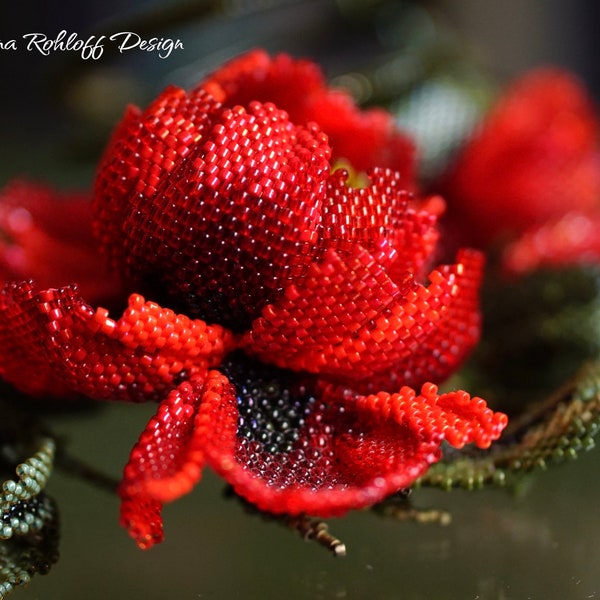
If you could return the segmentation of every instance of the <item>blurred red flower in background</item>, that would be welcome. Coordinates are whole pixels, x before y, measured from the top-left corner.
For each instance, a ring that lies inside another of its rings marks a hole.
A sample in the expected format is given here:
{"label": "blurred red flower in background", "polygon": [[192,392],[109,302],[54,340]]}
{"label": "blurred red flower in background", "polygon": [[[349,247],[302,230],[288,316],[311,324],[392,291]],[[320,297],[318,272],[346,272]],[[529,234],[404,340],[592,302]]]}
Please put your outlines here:
{"label": "blurred red flower in background", "polygon": [[107,302],[118,293],[118,281],[110,275],[95,243],[92,230],[93,215],[90,209],[91,195],[86,193],[74,193],[58,195],[51,187],[24,181],[13,181],[0,192],[0,281],[16,281],[32,278],[42,287],[61,285],[76,281],[83,295],[94,302]]}
{"label": "blurred red flower in background", "polygon": [[572,74],[556,69],[540,69],[528,73],[510,86],[501,96],[472,138],[460,152],[453,166],[439,186],[448,201],[453,226],[461,229],[463,242],[489,249],[503,246],[505,266],[509,272],[519,273],[544,265],[557,265],[591,259],[597,261],[600,256],[600,244],[594,232],[600,223],[600,128],[596,108],[583,85]]}

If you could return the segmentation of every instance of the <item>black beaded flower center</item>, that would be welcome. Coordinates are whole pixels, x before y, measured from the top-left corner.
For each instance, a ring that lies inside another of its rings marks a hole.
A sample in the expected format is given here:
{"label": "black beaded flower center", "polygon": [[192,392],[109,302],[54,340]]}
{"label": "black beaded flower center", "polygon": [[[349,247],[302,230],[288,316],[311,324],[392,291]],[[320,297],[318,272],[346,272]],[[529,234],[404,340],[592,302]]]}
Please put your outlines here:
{"label": "black beaded flower center", "polygon": [[231,356],[223,365],[222,369],[236,388],[239,414],[237,432],[238,437],[249,441],[260,442],[268,453],[284,453],[292,451],[300,436],[301,431],[316,399],[310,389],[310,382],[300,379],[297,373],[263,364],[239,354]]}

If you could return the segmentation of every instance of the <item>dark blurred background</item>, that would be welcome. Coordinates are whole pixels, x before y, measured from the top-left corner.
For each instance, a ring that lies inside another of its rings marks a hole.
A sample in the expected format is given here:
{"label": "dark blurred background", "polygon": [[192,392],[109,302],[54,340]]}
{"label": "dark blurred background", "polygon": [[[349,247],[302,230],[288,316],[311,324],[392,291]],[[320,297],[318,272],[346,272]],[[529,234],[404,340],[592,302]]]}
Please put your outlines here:
{"label": "dark blurred background", "polygon": [[[475,0],[400,1],[394,0],[222,0],[174,1],[139,0],[126,3],[109,0],[82,1],[34,0],[2,4],[0,15],[0,42],[16,41],[18,50],[0,49],[0,71],[3,83],[0,95],[0,159],[3,164],[0,174],[4,181],[12,174],[28,174],[67,183],[88,177],[108,133],[128,102],[145,104],[169,82],[188,87],[227,58],[256,45],[317,59],[335,82],[349,86],[362,104],[393,102],[437,71],[456,71],[457,64],[492,80],[501,82],[532,66],[551,63],[567,67],[581,76],[597,96],[600,91],[600,74],[598,69],[600,4],[584,0],[508,0],[500,2],[479,2]],[[113,43],[108,43],[100,60],[82,60],[78,52],[51,52],[48,57],[26,47],[25,33],[42,32],[53,40],[62,29],[81,38],[132,30],[144,37],[180,39],[185,47],[160,60],[156,52],[129,51],[119,55]],[[69,176],[71,162],[79,164],[79,176]]]}

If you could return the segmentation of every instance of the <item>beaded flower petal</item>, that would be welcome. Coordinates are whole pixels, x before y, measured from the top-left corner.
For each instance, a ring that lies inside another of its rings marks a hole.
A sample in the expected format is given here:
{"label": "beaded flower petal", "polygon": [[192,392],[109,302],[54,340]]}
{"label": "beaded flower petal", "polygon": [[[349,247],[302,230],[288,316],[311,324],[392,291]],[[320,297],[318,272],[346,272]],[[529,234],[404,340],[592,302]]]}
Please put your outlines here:
{"label": "beaded flower petal", "polygon": [[76,286],[38,291],[30,281],[17,284],[6,284],[0,295],[0,372],[3,378],[29,394],[61,396],[80,394],[101,400],[144,401],[161,399],[182,377],[206,373],[209,367],[215,365],[232,345],[232,333],[217,325],[211,326],[146,301],[139,294],[129,297],[129,306],[118,321],[111,319],[105,309],[92,309],[79,294]]}
{"label": "beaded flower petal", "polygon": [[392,117],[387,111],[377,108],[360,111],[347,91],[329,88],[319,67],[311,61],[294,59],[288,55],[282,54],[272,57],[264,51],[257,49],[229,62],[202,82],[199,86],[207,90],[227,106],[245,105],[254,100],[272,102],[287,112],[295,123],[304,124],[314,120],[328,136],[332,147],[334,160],[347,159],[356,170],[363,171],[375,166],[392,168],[402,173],[405,189],[412,189],[415,170],[415,148],[412,140],[395,128]]}
{"label": "beaded flower petal", "polygon": [[[283,56],[274,59],[255,51],[216,72],[190,93],[170,86],[144,111],[131,106],[112,136],[98,169],[93,202],[94,227],[102,252],[130,295],[120,319],[85,302],[75,285],[44,289],[29,281],[6,284],[0,296],[0,372],[11,383],[30,394],[83,395],[100,400],[155,401],[160,404],[131,453],[119,491],[122,500],[121,521],[142,548],[162,540],[161,506],[189,491],[209,465],[249,502],[271,513],[333,515],[370,505],[412,484],[440,455],[440,444],[489,446],[506,425],[506,418],[464,392],[437,393],[437,384],[454,372],[478,339],[480,322],[477,294],[482,275],[483,257],[475,251],[460,250],[454,264],[433,267],[442,199],[415,200],[406,190],[412,185],[410,144],[393,128],[391,117],[381,112],[361,113],[344,94],[327,90],[315,65]],[[351,160],[350,171],[361,170],[359,178],[332,166],[339,157]],[[290,97],[290,80],[299,84]]]}
{"label": "beaded flower petal", "polygon": [[132,452],[120,490],[123,499],[121,521],[141,547],[146,548],[162,540],[161,504],[189,491],[199,479],[205,462],[228,482],[237,493],[263,511],[294,515],[307,513],[322,516],[340,515],[351,509],[367,507],[412,484],[440,455],[440,445],[443,440],[458,448],[471,441],[486,449],[507,424],[505,415],[491,411],[480,398],[471,398],[464,391],[438,394],[436,385],[424,384],[420,395],[406,385],[397,393],[362,396],[339,386],[315,386],[315,380],[293,371],[275,368],[235,352],[203,381],[194,378],[182,384],[163,401]]}
{"label": "beaded flower petal", "polygon": [[267,305],[242,342],[249,352],[266,362],[289,368],[323,375],[332,380],[343,381],[357,389],[392,389],[397,385],[405,384],[418,387],[430,378],[441,382],[453,372],[477,339],[479,330],[477,291],[481,276],[482,258],[478,253],[461,252],[458,264],[431,271],[429,286],[419,284],[409,272],[401,282],[393,282],[368,251],[357,245],[356,252],[345,260],[332,251],[321,264],[315,265],[302,283],[287,288],[284,296],[276,305]]}
{"label": "beaded flower petal", "polygon": [[108,253],[120,252],[111,259],[118,263],[130,288],[166,298],[171,305],[208,320],[244,329],[261,305],[270,300],[284,284],[303,274],[313,260],[324,187],[330,169],[327,139],[314,125],[304,129],[291,123],[286,113],[269,104],[251,103],[249,107],[224,108],[202,89],[189,95],[171,87],[142,114],[134,127],[130,113],[115,136],[103,162],[96,183],[95,207],[99,236]]}

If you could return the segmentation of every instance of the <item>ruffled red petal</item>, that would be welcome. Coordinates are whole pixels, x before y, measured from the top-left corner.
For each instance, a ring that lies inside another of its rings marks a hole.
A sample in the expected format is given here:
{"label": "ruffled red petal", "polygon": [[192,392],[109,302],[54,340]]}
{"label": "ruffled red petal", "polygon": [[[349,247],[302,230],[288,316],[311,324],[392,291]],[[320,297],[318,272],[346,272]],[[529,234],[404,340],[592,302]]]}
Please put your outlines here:
{"label": "ruffled red petal", "polygon": [[162,504],[188,493],[200,479],[204,460],[203,450],[193,443],[197,410],[202,396],[210,392],[210,379],[205,384],[204,377],[192,377],[189,381],[183,382],[162,401],[155,415],[149,422],[132,451],[124,472],[119,494],[122,500],[121,513],[121,522],[141,548],[147,548],[163,539],[161,514]]}
{"label": "ruffled red petal", "polygon": [[369,506],[410,485],[440,456],[440,445],[444,440],[458,448],[473,442],[484,449],[499,437],[507,421],[505,415],[491,411],[482,400],[459,391],[439,395],[436,385],[424,384],[420,395],[406,385],[398,393],[361,396],[343,387],[327,386],[314,396],[312,384],[301,375],[254,362],[239,354],[224,362],[225,373],[211,370],[205,378],[193,378],[170,393],[148,424],[131,454],[120,489],[122,501],[121,522],[141,547],[147,548],[162,539],[161,505],[188,492],[200,478],[203,465],[208,464],[249,502],[268,512],[289,514],[340,515],[349,510]]}
{"label": "ruffled red petal", "polygon": [[164,539],[163,524],[161,515],[163,506],[162,503],[150,497],[141,495],[134,495],[132,496],[127,496],[122,499],[120,511],[120,522],[123,527],[127,529],[130,535],[136,542],[141,549],[147,549],[160,542]]}
{"label": "ruffled red petal", "polygon": [[365,171],[374,166],[391,168],[402,173],[406,189],[414,189],[415,149],[411,140],[396,129],[392,116],[382,109],[359,110],[350,95],[344,91],[329,88],[319,67],[311,61],[294,59],[285,53],[272,57],[262,50],[254,50],[235,59],[221,67],[199,85],[220,98],[225,105],[232,106],[236,104],[246,105],[253,100],[272,102],[289,113],[291,120],[298,124],[305,124],[311,121],[317,122],[329,137],[335,159],[346,158],[358,170]]}
{"label": "ruffled red petal", "polygon": [[348,383],[357,389],[392,389],[404,384],[418,387],[427,380],[442,381],[454,371],[479,338],[478,290],[482,274],[482,257],[478,253],[461,251],[457,264],[433,271],[429,276],[430,284],[426,287],[416,282],[413,276],[407,272],[403,281],[393,282],[369,252],[357,245],[351,255],[344,258],[331,250],[322,263],[313,265],[307,277],[300,283],[288,287],[279,301],[266,307],[242,342],[249,352],[266,362],[300,371],[305,371]]}
{"label": "ruffled red petal", "polygon": [[600,195],[600,147],[598,140],[600,125],[592,102],[582,85],[570,74],[556,70],[538,70],[525,76],[510,88],[487,117],[481,129],[464,149],[442,187],[443,194],[449,199],[449,207],[470,240],[485,246],[504,233],[517,233],[547,220],[557,218],[570,210],[586,211],[597,206]]}
{"label": "ruffled red petal", "polygon": [[233,336],[220,326],[210,326],[154,304],[137,295],[130,296],[129,307],[118,321],[111,319],[105,309],[92,309],[83,299],[75,286],[39,291],[29,282],[7,284],[0,294],[0,375],[21,390],[34,395],[70,396],[74,394],[83,394],[95,399],[142,401],[162,398],[183,377],[206,372],[209,367],[218,364],[223,356],[233,345]]}
{"label": "ruffled red petal", "polygon": [[108,302],[118,295],[118,283],[110,278],[93,242],[92,227],[92,214],[89,195],[82,193],[59,193],[44,185],[23,181],[12,181],[0,193],[0,281],[35,279],[41,286],[64,285],[76,282],[85,296],[94,302]]}
{"label": "ruffled red petal", "polygon": [[263,510],[275,513],[297,514],[304,513],[327,517],[374,504],[389,495],[411,485],[440,455],[439,446],[443,439],[458,446],[473,441],[484,447],[499,436],[506,423],[506,416],[488,409],[483,401],[477,398],[472,399],[463,391],[438,396],[436,387],[430,384],[424,386],[420,396],[409,388],[403,388],[399,393],[365,397],[348,394],[342,399],[329,392],[312,406],[293,449],[289,452],[273,453],[258,441],[237,437],[238,410],[235,390],[228,384],[225,376],[221,376],[222,393],[203,399],[200,413],[205,415],[204,423],[196,433],[196,438],[204,449],[207,463],[230,483],[236,492]]}
{"label": "ruffled red petal", "polygon": [[[346,400],[360,410],[391,420],[400,425],[404,424],[417,431],[426,438],[440,442],[444,440],[457,449],[472,442],[480,448],[488,448],[492,442],[499,438],[508,421],[506,414],[490,410],[483,399],[476,397],[471,398],[469,394],[461,390],[438,394],[438,387],[430,382],[422,386],[420,395],[416,393],[412,388],[405,386],[397,393],[392,394],[383,392],[366,396],[357,395],[350,392],[342,392]],[[340,394],[339,389],[332,394]]]}
{"label": "ruffled red petal", "polygon": [[272,57],[264,50],[254,49],[227,62],[205,78],[198,86],[208,91],[221,102],[229,106],[238,105],[247,106],[251,101],[270,102],[287,111],[294,122],[301,124],[306,122],[304,108],[307,96],[320,96],[328,91],[325,79],[319,65],[309,60],[295,59],[285,53]]}

